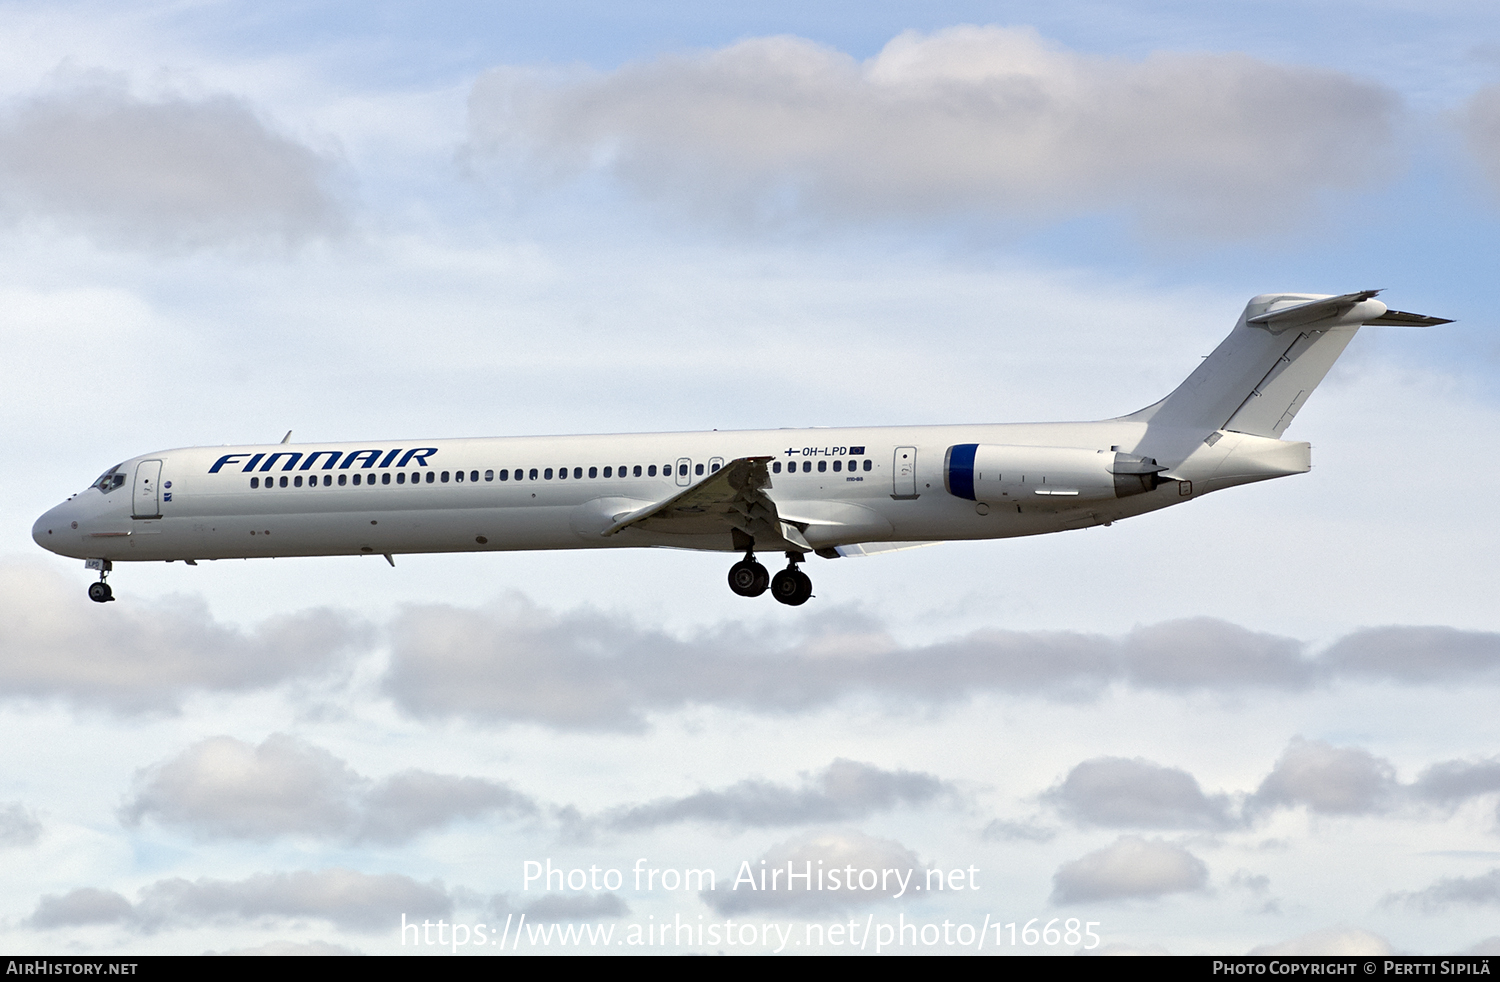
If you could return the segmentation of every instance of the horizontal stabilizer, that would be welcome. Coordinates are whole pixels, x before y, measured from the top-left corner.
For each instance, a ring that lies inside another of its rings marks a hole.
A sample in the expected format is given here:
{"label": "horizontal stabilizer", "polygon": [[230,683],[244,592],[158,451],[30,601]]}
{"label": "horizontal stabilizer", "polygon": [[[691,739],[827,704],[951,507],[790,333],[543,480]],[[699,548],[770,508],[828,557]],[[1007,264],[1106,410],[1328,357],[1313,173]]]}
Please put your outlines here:
{"label": "horizontal stabilizer", "polygon": [[1394,310],[1389,310],[1384,314],[1365,323],[1369,325],[1380,326],[1409,327],[1431,327],[1454,322],[1450,319],[1441,318]]}
{"label": "horizontal stabilizer", "polygon": [[1380,290],[1367,290],[1354,293],[1318,299],[1296,305],[1268,311],[1246,319],[1247,324],[1269,327],[1278,332],[1287,327],[1309,323],[1319,320],[1341,316],[1351,310],[1357,305],[1371,299],[1381,292]]}

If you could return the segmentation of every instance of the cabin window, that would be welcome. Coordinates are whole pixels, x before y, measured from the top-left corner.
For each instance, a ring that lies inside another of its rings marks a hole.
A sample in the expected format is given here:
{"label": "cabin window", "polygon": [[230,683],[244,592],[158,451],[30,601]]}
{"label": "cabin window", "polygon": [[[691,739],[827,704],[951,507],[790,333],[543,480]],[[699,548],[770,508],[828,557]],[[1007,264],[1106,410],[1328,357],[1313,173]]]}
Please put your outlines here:
{"label": "cabin window", "polygon": [[337,482],[339,486],[345,486],[347,483],[347,475],[342,473],[338,475]]}
{"label": "cabin window", "polygon": [[695,466],[695,475],[700,476],[704,475],[705,468],[705,464],[700,463]]}
{"label": "cabin window", "polygon": [[679,476],[686,476],[688,473],[688,464],[679,464],[678,469]]}
{"label": "cabin window", "polygon": [[716,463],[712,465],[711,472],[716,472],[721,469],[721,464]]}
{"label": "cabin window", "polygon": [[448,483],[450,480],[450,472],[446,471],[442,471],[440,479],[442,483]]}
{"label": "cabin window", "polygon": [[492,482],[494,479],[494,470],[485,470],[485,482]]}
{"label": "cabin window", "polygon": [[818,472],[826,472],[827,468],[827,460],[818,460]]}
{"label": "cabin window", "polygon": [[[528,479],[534,481],[538,479],[538,469],[535,468],[531,468],[528,473]],[[550,471],[549,476],[550,478]]]}
{"label": "cabin window", "polygon": [[869,459],[865,459],[863,463],[863,470],[868,472],[868,471],[872,470],[872,461]]}
{"label": "cabin window", "polygon": [[434,483],[436,478],[436,472],[432,471],[428,471],[426,474],[426,483]]}
{"label": "cabin window", "polygon": [[381,481],[382,485],[389,485],[391,482],[391,474],[388,472],[386,472],[381,475]]}
{"label": "cabin window", "polygon": [[[598,467],[591,466],[588,471],[588,475],[590,479],[596,478],[598,475]],[[606,472],[608,469],[606,467]]]}
{"label": "cabin window", "polygon": [[479,474],[477,470],[470,472],[470,482],[477,482],[479,479]]}
{"label": "cabin window", "polygon": [[303,483],[303,478],[299,475],[294,478],[293,485],[296,487],[301,487]]}
{"label": "cabin window", "polygon": [[251,488],[254,489],[259,488],[259,477],[252,477],[250,484]]}
{"label": "cabin window", "polygon": [[812,468],[812,464],[811,461],[804,461],[802,467],[802,471],[806,473],[810,472]]}
{"label": "cabin window", "polygon": [[841,471],[842,467],[842,461],[836,459],[833,463],[833,470],[837,472]]}
{"label": "cabin window", "polygon": [[772,463],[772,473],[781,473],[782,469],[782,465],[780,461]]}
{"label": "cabin window", "polygon": [[463,471],[459,471],[455,473],[455,478],[457,482],[461,483],[465,480],[465,475]]}
{"label": "cabin window", "polygon": [[648,476],[653,477],[657,475],[657,465],[649,465],[648,470]]}
{"label": "cabin window", "polygon": [[558,480],[566,480],[569,476],[567,467],[562,467],[558,469]]}
{"label": "cabin window", "polygon": [[[502,481],[509,481],[509,469],[503,469],[498,472],[498,480]],[[519,471],[518,473],[518,480],[519,478]]]}
{"label": "cabin window", "polygon": [[581,479],[583,475],[583,471],[582,467],[575,467],[573,471],[573,477],[576,479]]}
{"label": "cabin window", "polygon": [[543,473],[544,479],[551,480],[553,476],[553,468],[546,468]]}
{"label": "cabin window", "polygon": [[[404,484],[406,480],[406,476],[404,471],[397,473],[396,478],[397,485]],[[342,484],[342,478],[340,482]]]}
{"label": "cabin window", "polygon": [[603,468],[603,478],[610,478],[612,475],[612,467],[608,466]]}
{"label": "cabin window", "polygon": [[279,485],[284,488],[288,486],[288,477],[282,476],[279,481]]}

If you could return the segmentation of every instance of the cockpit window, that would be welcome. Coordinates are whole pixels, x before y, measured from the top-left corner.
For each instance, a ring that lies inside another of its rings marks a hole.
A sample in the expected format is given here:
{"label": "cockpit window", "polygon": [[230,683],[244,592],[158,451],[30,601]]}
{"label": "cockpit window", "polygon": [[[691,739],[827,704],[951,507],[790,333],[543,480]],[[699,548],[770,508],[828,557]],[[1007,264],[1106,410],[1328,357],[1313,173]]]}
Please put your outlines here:
{"label": "cockpit window", "polygon": [[108,493],[122,486],[125,481],[125,475],[119,472],[123,464],[118,464],[111,468],[99,477],[90,487],[99,489],[102,493]]}

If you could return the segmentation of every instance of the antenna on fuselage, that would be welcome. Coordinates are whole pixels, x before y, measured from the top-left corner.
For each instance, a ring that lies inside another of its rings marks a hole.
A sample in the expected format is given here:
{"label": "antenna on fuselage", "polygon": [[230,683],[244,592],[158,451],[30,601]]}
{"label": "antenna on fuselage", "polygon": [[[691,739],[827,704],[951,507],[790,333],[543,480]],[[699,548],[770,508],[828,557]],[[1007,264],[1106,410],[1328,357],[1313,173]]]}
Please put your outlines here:
{"label": "antenna on fuselage", "polygon": [[291,435],[292,435],[292,430],[289,429],[286,434],[280,442],[282,444],[289,444]]}

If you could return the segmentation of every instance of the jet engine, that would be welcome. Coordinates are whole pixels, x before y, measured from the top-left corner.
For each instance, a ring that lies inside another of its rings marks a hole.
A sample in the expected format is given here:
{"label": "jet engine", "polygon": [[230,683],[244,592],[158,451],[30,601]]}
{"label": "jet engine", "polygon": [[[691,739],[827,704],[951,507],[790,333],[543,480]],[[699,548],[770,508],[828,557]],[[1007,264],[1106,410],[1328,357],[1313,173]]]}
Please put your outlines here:
{"label": "jet engine", "polygon": [[950,494],[970,500],[998,501],[1005,500],[1057,503],[1121,498],[1150,491],[1163,482],[1159,474],[1168,468],[1158,465],[1155,459],[1111,450],[1096,450],[1082,448],[965,444],[951,446],[945,455],[944,473],[945,487]]}

